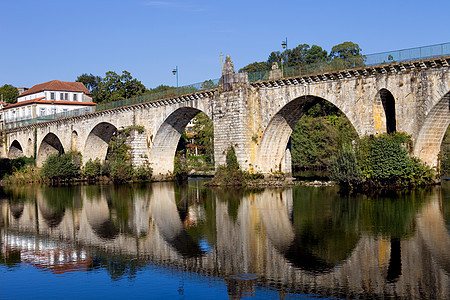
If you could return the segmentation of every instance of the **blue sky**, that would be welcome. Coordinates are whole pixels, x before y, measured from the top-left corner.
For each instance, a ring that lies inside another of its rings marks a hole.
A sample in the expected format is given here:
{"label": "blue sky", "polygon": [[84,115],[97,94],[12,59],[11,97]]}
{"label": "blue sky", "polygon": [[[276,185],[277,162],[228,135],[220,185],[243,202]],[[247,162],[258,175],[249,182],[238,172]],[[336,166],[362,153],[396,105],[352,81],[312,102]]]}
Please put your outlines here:
{"label": "blue sky", "polygon": [[255,61],[265,61],[271,51],[282,50],[281,43],[287,36],[288,47],[292,48],[302,43],[320,45],[329,52],[332,46],[347,41],[358,43],[365,54],[450,42],[449,0],[435,1],[384,1],[327,1],[235,1],[129,0],[0,0],[0,35],[2,39],[0,46],[0,85],[9,84],[28,87],[51,80],[75,81],[81,73],[90,73],[104,77],[108,70],[120,73],[124,70],[128,71],[148,88],[153,88],[160,84],[176,85],[176,79],[171,70],[178,65],[180,86],[220,77],[221,68],[220,54],[231,55],[236,70]]}

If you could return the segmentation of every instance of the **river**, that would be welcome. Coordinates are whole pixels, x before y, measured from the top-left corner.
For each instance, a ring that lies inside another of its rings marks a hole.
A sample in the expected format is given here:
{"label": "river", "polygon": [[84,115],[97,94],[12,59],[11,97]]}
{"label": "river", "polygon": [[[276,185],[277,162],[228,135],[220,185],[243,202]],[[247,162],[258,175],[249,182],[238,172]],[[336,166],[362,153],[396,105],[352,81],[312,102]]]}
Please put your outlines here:
{"label": "river", "polygon": [[45,298],[122,298],[231,299],[250,298],[258,299],[277,298],[369,298],[450,299],[450,183],[426,189],[384,196],[340,195],[336,187],[297,187],[282,189],[235,190],[213,190],[203,187],[203,180],[193,180],[181,185],[168,182],[117,186],[111,185],[96,185],[56,187],[33,186],[5,187],[0,190],[0,299]]}

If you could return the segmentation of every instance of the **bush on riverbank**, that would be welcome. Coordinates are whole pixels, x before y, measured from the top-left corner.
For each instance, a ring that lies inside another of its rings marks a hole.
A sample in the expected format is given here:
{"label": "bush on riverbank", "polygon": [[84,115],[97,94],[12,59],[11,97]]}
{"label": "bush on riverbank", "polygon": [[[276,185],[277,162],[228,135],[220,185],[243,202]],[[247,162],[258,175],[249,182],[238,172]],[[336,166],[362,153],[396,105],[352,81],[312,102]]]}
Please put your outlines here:
{"label": "bush on riverbank", "polygon": [[371,136],[362,138],[353,149],[351,146],[345,146],[332,159],[330,163],[330,177],[343,187],[354,187],[366,189],[383,188],[394,188],[425,185],[434,183],[434,172],[417,158],[410,156],[410,152],[412,148],[412,141],[410,137],[403,133],[395,133],[391,134],[383,134],[376,137]]}
{"label": "bush on riverbank", "polygon": [[80,173],[81,160],[81,156],[79,152],[70,152],[61,154],[59,153],[51,154],[46,160],[40,170],[42,177],[53,182],[64,182],[69,181],[75,178],[79,177]]}
{"label": "bush on riverbank", "polygon": [[246,185],[247,180],[246,179],[244,173],[240,168],[234,148],[235,147],[231,147],[227,152],[226,157],[226,166],[219,166],[216,172],[214,178],[207,184],[210,186],[242,186]]}

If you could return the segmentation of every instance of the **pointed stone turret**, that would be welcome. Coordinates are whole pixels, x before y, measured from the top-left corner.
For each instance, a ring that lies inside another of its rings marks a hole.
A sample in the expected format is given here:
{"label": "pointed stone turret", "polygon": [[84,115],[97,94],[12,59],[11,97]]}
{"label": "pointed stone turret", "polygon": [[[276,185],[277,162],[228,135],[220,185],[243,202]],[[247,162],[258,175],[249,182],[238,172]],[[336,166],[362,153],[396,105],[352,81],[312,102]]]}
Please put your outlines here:
{"label": "pointed stone turret", "polygon": [[246,73],[235,73],[234,66],[230,56],[226,56],[225,62],[222,75],[222,81],[223,91],[227,91],[231,90],[234,85],[238,85],[247,84],[248,82],[248,74]]}

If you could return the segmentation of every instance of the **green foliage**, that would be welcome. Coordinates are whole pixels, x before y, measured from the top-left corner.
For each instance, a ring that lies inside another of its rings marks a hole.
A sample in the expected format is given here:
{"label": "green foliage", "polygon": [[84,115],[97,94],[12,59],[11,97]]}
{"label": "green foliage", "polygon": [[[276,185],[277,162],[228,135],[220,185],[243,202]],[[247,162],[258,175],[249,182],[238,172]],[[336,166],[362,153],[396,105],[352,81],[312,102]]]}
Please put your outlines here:
{"label": "green foliage", "polygon": [[94,180],[100,177],[102,173],[101,171],[102,166],[100,161],[98,158],[94,160],[90,159],[85,163],[84,167],[82,171],[81,175],[89,180]]}
{"label": "green foliage", "polygon": [[1,179],[6,175],[10,175],[14,173],[15,172],[23,172],[27,167],[36,165],[35,164],[35,160],[33,157],[29,158],[25,157],[18,157],[20,158],[12,159],[0,159],[0,179]]}
{"label": "green foliage", "polygon": [[364,67],[364,56],[362,56],[361,51],[362,51],[358,44],[351,42],[346,42],[333,46],[333,47],[330,53],[330,57],[333,68],[343,68]]}
{"label": "green foliage", "polygon": [[105,103],[110,102],[127,99],[132,97],[137,96],[144,94],[147,90],[145,86],[138,80],[132,77],[130,73],[126,71],[123,71],[121,76],[112,71],[108,71],[100,83],[99,88],[99,92],[98,97],[101,103]]}
{"label": "green foliage", "polygon": [[395,134],[385,134],[375,137],[366,137],[360,140],[359,145],[360,160],[363,173],[366,178],[372,181],[384,184],[393,183],[400,183],[400,181],[407,179],[413,174],[413,162],[409,155],[408,151],[403,146],[404,144],[409,143],[410,137],[405,134],[397,133]]}
{"label": "green foliage", "polygon": [[123,130],[118,131],[116,135],[112,137],[109,143],[108,151],[106,159],[108,162],[109,175],[114,182],[125,182],[131,180],[133,173],[133,167],[131,161],[131,156],[129,152],[130,146],[126,144],[126,139],[132,130],[126,129]]}
{"label": "green foliage", "polygon": [[280,66],[282,55],[279,51],[273,51],[275,52],[271,52],[268,58],[267,63],[267,64],[270,68],[274,62],[278,64],[279,68]]}
{"label": "green foliage", "polygon": [[227,169],[234,170],[239,170],[240,168],[235,151],[233,146],[227,151],[226,156],[226,165]]}
{"label": "green foliage", "polygon": [[282,53],[284,64],[284,65],[289,66],[287,67],[294,66],[304,64],[306,63],[305,58],[306,57],[308,52],[309,46],[308,44],[301,44],[296,47],[292,49],[287,49]]}
{"label": "green foliage", "polygon": [[327,51],[322,49],[322,47],[316,45],[312,45],[310,49],[308,49],[304,58],[305,63],[308,64],[323,62],[327,61],[328,59]]}
{"label": "green foliage", "polygon": [[440,165],[440,175],[443,176],[450,176],[450,127],[448,127],[443,139],[441,146]]}
{"label": "green foliage", "polygon": [[[408,150],[412,148],[412,142],[410,137],[403,133],[394,133],[392,134],[385,134],[375,137],[371,136],[365,137],[358,142],[356,150],[356,162],[351,153],[347,152],[340,153],[330,166],[331,177],[335,179],[340,184],[344,186],[361,184],[364,188],[390,188],[425,185],[433,183],[434,177],[433,171],[422,163],[418,158],[411,157]],[[359,174],[356,180],[351,177],[352,170],[357,174],[358,165],[362,176],[362,182],[359,178]],[[342,178],[350,178],[347,180],[342,180]]]}
{"label": "green foliage", "polygon": [[251,73],[265,71],[269,69],[268,63],[266,62],[254,62],[240,69],[239,72],[244,72]]}
{"label": "green foliage", "polygon": [[219,86],[216,84],[211,80],[206,80],[202,83],[201,88],[206,90],[207,89],[211,89],[216,88]]}
{"label": "green foliage", "polygon": [[49,156],[44,163],[41,169],[41,174],[43,177],[53,181],[66,181],[75,178],[79,175],[80,169],[79,163],[80,157],[79,153],[71,152],[63,154],[56,153]]}
{"label": "green foliage", "polygon": [[340,185],[346,187],[351,187],[360,184],[362,181],[363,177],[356,154],[350,144],[346,144],[348,145],[343,145],[342,149],[338,151],[336,155],[332,157],[329,167],[330,175],[330,179],[334,181]]}
{"label": "green foliage", "polygon": [[234,147],[231,147],[226,154],[226,166],[219,166],[216,171],[214,178],[207,185],[216,186],[243,186],[247,184],[247,179],[244,172],[240,169],[235,152]]}
{"label": "green foliage", "polygon": [[293,165],[300,166],[304,168],[327,168],[330,158],[341,149],[343,144],[347,144],[358,137],[356,132],[348,119],[341,113],[339,109],[327,101],[323,101],[312,107],[299,121],[294,128],[291,136],[292,148],[291,146],[292,161]]}
{"label": "green foliage", "polygon": [[4,102],[9,103],[15,103],[17,102],[17,98],[19,94],[18,89],[12,85],[6,84],[1,87],[0,88],[0,95],[2,95],[3,99]]}
{"label": "green foliage", "polygon": [[196,132],[196,141],[200,146],[204,146],[205,150],[206,162],[210,164],[214,164],[214,128],[212,120],[204,113],[202,112],[197,114],[193,121],[194,125],[193,127],[193,131]]}
{"label": "green foliage", "polygon": [[101,76],[96,76],[92,74],[89,74],[85,73],[77,77],[76,82],[82,82],[85,86],[90,92],[95,103],[99,103],[101,99],[99,97],[99,91],[102,80]]}
{"label": "green foliage", "polygon": [[149,163],[145,163],[145,164],[139,166],[134,169],[133,174],[133,181],[150,181],[152,177],[152,173],[153,169],[151,168]]}
{"label": "green foliage", "polygon": [[332,58],[339,58],[346,59],[352,57],[357,57],[361,56],[361,51],[362,51],[358,44],[351,42],[345,42],[340,44],[333,46],[329,56]]}

